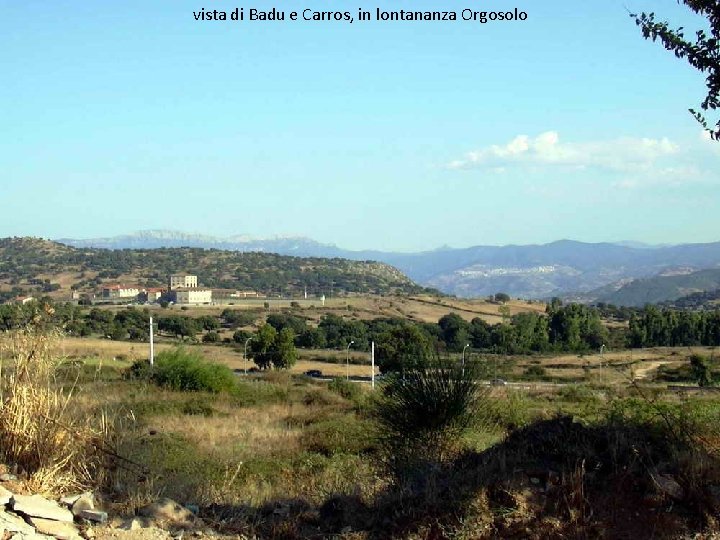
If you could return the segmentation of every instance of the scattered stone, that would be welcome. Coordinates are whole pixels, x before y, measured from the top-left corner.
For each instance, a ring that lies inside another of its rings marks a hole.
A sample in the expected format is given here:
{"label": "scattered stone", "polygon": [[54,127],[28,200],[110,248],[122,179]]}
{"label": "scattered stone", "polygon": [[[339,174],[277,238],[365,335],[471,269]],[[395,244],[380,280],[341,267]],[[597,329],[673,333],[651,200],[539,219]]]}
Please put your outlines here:
{"label": "scattered stone", "polygon": [[89,527],[88,527],[81,532],[81,536],[88,540],[91,540],[95,538],[95,533],[93,528]]}
{"label": "scattered stone", "polygon": [[4,474],[0,474],[0,482],[4,482],[15,481],[19,478],[14,474],[8,473],[2,473]]}
{"label": "scattered stone", "polygon": [[60,503],[70,508],[76,501],[84,495],[86,495],[81,493],[82,494],[76,494],[65,496],[60,499]]}
{"label": "scattered stone", "polygon": [[682,500],[684,497],[684,490],[676,480],[670,476],[659,474],[651,474],[651,478],[660,492],[676,500]]}
{"label": "scattered stone", "polygon": [[18,495],[14,495],[10,502],[12,509],[16,512],[24,514],[28,516],[72,523],[74,517],[71,511],[60,506],[55,501],[50,501],[39,495],[28,496]]}
{"label": "scattered stone", "polygon": [[76,517],[80,517],[81,513],[87,510],[94,510],[95,507],[94,502],[94,498],[92,493],[84,493],[74,501],[71,508],[72,514]]}
{"label": "scattered stone", "polygon": [[[103,523],[107,522],[108,518],[108,514],[102,511],[89,509],[81,510],[75,516],[92,522],[99,523]],[[75,511],[73,507],[73,512]]]}
{"label": "scattered stone", "polygon": [[33,534],[35,531],[33,527],[15,515],[0,511],[0,531],[5,531],[11,533]]}
{"label": "scattered stone", "polygon": [[135,531],[143,528],[142,522],[136,518],[131,518],[123,523],[119,528],[126,531]]}
{"label": "scattered stone", "polygon": [[30,524],[40,533],[52,536],[59,540],[76,540],[80,539],[79,530],[71,523],[57,521],[50,519],[46,519],[35,517],[28,517],[27,519]]}
{"label": "scattered stone", "polygon": [[10,491],[5,488],[1,486],[0,487],[0,506],[3,506],[8,505],[13,495]]}
{"label": "scattered stone", "polygon": [[138,515],[161,522],[182,526],[191,525],[196,519],[192,512],[171,499],[167,498],[163,498],[156,502],[145,506],[138,510]]}

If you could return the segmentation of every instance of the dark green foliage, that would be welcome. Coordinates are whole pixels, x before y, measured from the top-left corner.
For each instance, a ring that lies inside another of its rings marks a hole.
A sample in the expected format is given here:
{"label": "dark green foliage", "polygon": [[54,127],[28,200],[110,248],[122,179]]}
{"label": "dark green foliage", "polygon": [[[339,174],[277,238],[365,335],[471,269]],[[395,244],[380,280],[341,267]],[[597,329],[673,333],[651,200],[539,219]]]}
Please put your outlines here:
{"label": "dark green foliage", "polygon": [[220,341],[220,337],[218,333],[214,331],[209,332],[203,336],[202,341],[205,343],[216,343]]}
{"label": "dark green foliage", "polygon": [[343,378],[335,377],[328,385],[328,389],[348,400],[355,400],[362,394],[358,383],[352,382]]}
{"label": "dark green foliage", "polygon": [[418,325],[402,324],[393,327],[377,337],[376,360],[382,373],[400,372],[420,368],[429,362],[434,357],[434,351],[429,337]]}
{"label": "dark green foliage", "polygon": [[267,369],[271,368],[280,369],[287,369],[293,366],[297,360],[297,351],[294,344],[295,338],[293,331],[289,328],[283,328],[279,333],[274,327],[269,324],[263,324],[258,331],[250,343],[249,357],[253,358],[257,366],[261,369]]}
{"label": "dark green foliage", "polygon": [[709,360],[707,357],[698,354],[694,354],[689,357],[691,368],[698,385],[704,387],[713,385],[713,378]]}
{"label": "dark green foliage", "polygon": [[285,328],[289,328],[297,335],[302,334],[307,328],[307,323],[304,318],[289,314],[279,313],[273,314],[267,316],[266,322],[273,327],[279,332]]}
{"label": "dark green foliage", "polygon": [[151,366],[148,360],[137,360],[123,373],[123,377],[128,380],[149,381],[151,380],[153,372],[153,366]]}
{"label": "dark green foliage", "polygon": [[[630,14],[642,31],[643,37],[655,41],[659,39],[666,50],[673,52],[676,57],[687,60],[689,64],[700,72],[706,74],[707,95],[700,105],[703,111],[714,111],[720,107],[720,3],[716,0],[683,0],[684,4],[694,13],[707,19],[709,29],[701,29],[696,32],[694,41],[686,39],[683,27],[672,30],[668,22],[656,22],[654,13]],[[709,126],[703,114],[693,109],[689,110],[696,119],[715,140],[720,140],[720,119],[714,126]]]}
{"label": "dark green foliage", "polygon": [[470,325],[461,317],[455,313],[451,313],[442,317],[438,322],[441,334],[441,338],[445,343],[448,351],[456,352],[460,352],[470,340]]}
{"label": "dark green foliage", "polygon": [[236,378],[232,371],[226,366],[205,361],[199,354],[180,348],[162,352],[157,356],[151,378],[157,385],[180,391],[202,391],[214,393],[225,392],[231,392],[236,389]]}
{"label": "dark green foliage", "polygon": [[460,436],[474,421],[484,394],[476,383],[475,373],[469,366],[464,370],[457,366],[441,362],[436,362],[431,365],[407,373],[403,376],[392,376],[382,390],[382,395],[377,404],[375,415],[379,424],[383,444],[391,460],[396,462],[401,468],[417,460],[445,458],[456,446]]}
{"label": "dark green foliage", "polygon": [[547,377],[547,372],[543,366],[537,365],[532,365],[525,369],[523,374],[525,379],[537,380],[541,380]]}
{"label": "dark green foliage", "polygon": [[257,312],[236,310],[227,308],[222,311],[220,316],[223,321],[232,328],[253,325],[257,317]]}
{"label": "dark green foliage", "polygon": [[505,293],[499,292],[494,295],[494,301],[496,302],[505,303],[509,301],[510,300],[510,296],[509,295]]}
{"label": "dark green foliage", "polygon": [[647,306],[642,310],[632,315],[630,319],[628,333],[628,344],[632,347],[667,346],[693,346],[697,345],[712,346],[720,345],[720,311],[706,312],[694,312],[669,309],[660,309],[654,306]]}

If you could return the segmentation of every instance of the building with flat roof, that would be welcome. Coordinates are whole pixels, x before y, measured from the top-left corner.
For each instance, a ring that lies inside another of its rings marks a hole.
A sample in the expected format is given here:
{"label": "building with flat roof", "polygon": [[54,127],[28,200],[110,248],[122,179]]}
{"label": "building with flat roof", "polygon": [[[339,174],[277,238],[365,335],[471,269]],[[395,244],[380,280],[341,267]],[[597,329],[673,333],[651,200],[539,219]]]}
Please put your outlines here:
{"label": "building with flat roof", "polygon": [[137,297],[140,293],[140,288],[133,286],[119,285],[110,285],[102,288],[102,299],[127,299]]}
{"label": "building with flat roof", "polygon": [[169,289],[172,290],[180,288],[198,288],[198,279],[196,275],[179,274],[169,275]]}
{"label": "building with flat roof", "polygon": [[213,298],[211,289],[199,288],[176,288],[168,292],[168,299],[176,304],[211,304]]}

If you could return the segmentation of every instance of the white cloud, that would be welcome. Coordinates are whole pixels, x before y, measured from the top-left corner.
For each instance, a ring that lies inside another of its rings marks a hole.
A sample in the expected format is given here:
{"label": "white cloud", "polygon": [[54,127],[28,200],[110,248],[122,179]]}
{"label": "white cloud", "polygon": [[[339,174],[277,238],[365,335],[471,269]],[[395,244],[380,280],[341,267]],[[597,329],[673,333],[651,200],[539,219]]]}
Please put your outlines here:
{"label": "white cloud", "polygon": [[660,158],[678,153],[678,146],[666,138],[659,139],[641,138],[622,138],[604,141],[578,142],[562,142],[557,131],[547,131],[533,138],[526,135],[519,135],[504,145],[494,145],[470,152],[462,159],[451,162],[449,166],[456,169],[469,168],[505,168],[523,166],[567,167],[579,169],[592,168],[599,168],[622,172],[633,172],[649,168]]}

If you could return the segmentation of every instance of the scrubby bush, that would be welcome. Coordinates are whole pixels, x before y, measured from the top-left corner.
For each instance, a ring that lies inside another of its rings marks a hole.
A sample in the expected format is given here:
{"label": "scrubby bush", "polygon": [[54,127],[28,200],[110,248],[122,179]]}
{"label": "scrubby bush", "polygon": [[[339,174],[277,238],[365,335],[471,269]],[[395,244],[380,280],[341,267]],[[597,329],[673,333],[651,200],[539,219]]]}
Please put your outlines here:
{"label": "scrubby bush", "polygon": [[328,385],[329,390],[334,392],[346,399],[353,400],[359,397],[361,393],[361,390],[357,383],[350,382],[349,380],[343,378],[335,377]]}
{"label": "scrubby bush", "polygon": [[375,415],[380,427],[382,444],[387,452],[395,472],[421,461],[440,461],[452,455],[462,434],[474,423],[479,408],[487,391],[479,388],[474,370],[468,367],[464,369],[444,362],[436,362],[431,365],[407,373],[402,377],[393,375],[383,389],[383,394],[375,407]]}
{"label": "scrubby bush", "polygon": [[152,380],[159,385],[173,390],[196,391],[205,391],[215,393],[233,391],[236,387],[236,378],[232,371],[227,366],[207,362],[203,357],[196,353],[188,351],[182,348],[175,349],[161,352],[157,357],[151,376]]}

